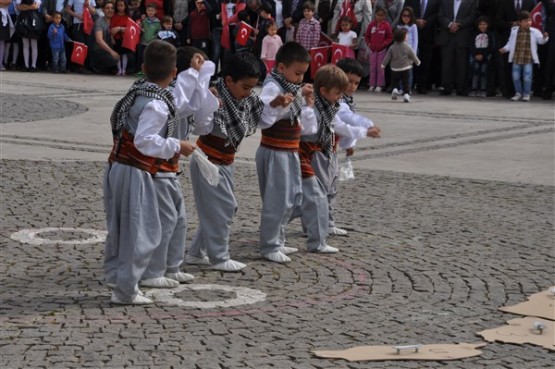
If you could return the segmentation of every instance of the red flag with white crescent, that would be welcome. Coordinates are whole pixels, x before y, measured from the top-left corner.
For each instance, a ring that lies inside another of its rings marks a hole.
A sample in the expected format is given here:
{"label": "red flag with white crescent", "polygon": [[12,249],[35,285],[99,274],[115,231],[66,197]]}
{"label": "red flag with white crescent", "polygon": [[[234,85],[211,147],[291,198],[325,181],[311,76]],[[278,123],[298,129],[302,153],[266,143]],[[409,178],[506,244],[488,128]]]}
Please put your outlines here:
{"label": "red flag with white crescent", "polygon": [[123,47],[132,51],[135,51],[137,46],[140,41],[140,37],[141,29],[139,25],[130,18],[127,18],[127,21],[123,37],[122,43],[122,47]]}
{"label": "red flag with white crescent", "polygon": [[86,57],[87,56],[88,48],[85,44],[78,42],[74,42],[73,46],[73,50],[70,58],[71,62],[84,66]]}
{"label": "red flag with white crescent", "polygon": [[318,45],[320,47],[327,46],[331,46],[333,42],[331,38],[323,32],[320,32],[320,37]]}
{"label": "red flag with white crescent", "polygon": [[244,46],[246,46],[252,32],[253,32],[254,28],[242,21],[239,26],[237,32],[236,41],[239,45]]}
{"label": "red flag with white crescent", "polygon": [[328,63],[328,57],[329,51],[331,47],[329,46],[322,47],[318,47],[310,49],[309,51],[311,59],[310,67],[311,73],[311,78],[314,79],[316,73],[319,68]]}
{"label": "red flag with white crescent", "polygon": [[332,54],[331,63],[335,65],[338,61],[346,57],[347,55],[348,50],[348,46],[342,45],[337,43],[333,43],[332,48]]}
{"label": "red flag with white crescent", "polygon": [[543,17],[542,13],[543,7],[543,3],[539,2],[533,9],[530,13],[530,16],[532,20],[532,24],[531,26],[541,31],[542,31],[542,27]]}
{"label": "red flag with white crescent", "polygon": [[92,33],[94,26],[94,22],[92,18],[91,14],[88,8],[89,7],[84,7],[83,14],[82,13],[83,19],[82,18],[83,26],[83,32],[88,35]]}

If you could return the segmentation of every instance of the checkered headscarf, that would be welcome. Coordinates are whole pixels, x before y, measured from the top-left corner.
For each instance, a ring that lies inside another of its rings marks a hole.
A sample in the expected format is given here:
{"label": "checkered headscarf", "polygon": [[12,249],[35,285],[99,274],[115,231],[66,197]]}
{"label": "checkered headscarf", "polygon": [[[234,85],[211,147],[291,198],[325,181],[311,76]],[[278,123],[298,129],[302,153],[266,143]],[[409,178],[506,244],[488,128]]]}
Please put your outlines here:
{"label": "checkered headscarf", "polygon": [[237,149],[244,138],[255,133],[256,129],[261,118],[263,107],[263,103],[253,90],[250,96],[242,100],[238,100],[233,97],[226,86],[223,77],[216,82],[215,86],[218,92],[219,96],[223,103],[221,107],[215,112],[213,122],[219,126],[223,134],[225,134],[233,147]]}
{"label": "checkered headscarf", "polygon": [[169,111],[169,114],[167,122],[167,130],[166,137],[171,137],[173,134],[175,126],[177,122],[177,111],[173,94],[168,90],[162,88],[155,84],[146,82],[146,79],[139,79],[130,88],[124,97],[116,103],[111,115],[110,120],[114,139],[120,139],[122,130],[126,123],[129,110],[137,96],[144,96],[160,100],[166,103]]}
{"label": "checkered headscarf", "polygon": [[321,144],[323,153],[328,157],[333,150],[334,143],[334,132],[333,121],[335,116],[339,109],[339,103],[332,105],[318,93],[315,93],[315,107],[319,114],[318,123],[318,140]]}
{"label": "checkered headscarf", "polygon": [[292,125],[296,122],[300,121],[302,104],[302,97],[300,93],[301,85],[296,84],[289,82],[284,78],[283,74],[279,73],[275,67],[267,78],[266,77],[265,83],[273,80],[287,93],[293,94],[294,98],[291,104],[289,105],[290,109],[290,118]]}
{"label": "checkered headscarf", "polygon": [[353,112],[355,111],[355,104],[353,96],[349,96],[345,94],[343,94],[342,99],[342,101],[348,105],[349,109]]}

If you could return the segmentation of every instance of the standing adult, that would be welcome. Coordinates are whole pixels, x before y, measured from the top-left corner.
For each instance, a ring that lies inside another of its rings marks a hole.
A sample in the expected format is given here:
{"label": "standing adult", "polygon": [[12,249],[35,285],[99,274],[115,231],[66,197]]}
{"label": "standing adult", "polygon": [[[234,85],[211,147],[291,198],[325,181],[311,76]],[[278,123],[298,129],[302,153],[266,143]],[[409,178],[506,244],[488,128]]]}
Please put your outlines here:
{"label": "standing adult", "polygon": [[441,80],[444,89],[440,95],[451,95],[453,90],[453,81],[455,84],[457,95],[466,96],[468,92],[467,70],[470,38],[474,27],[476,8],[475,0],[443,0],[439,10],[438,19],[440,31],[437,38],[437,42],[441,47]]}
{"label": "standing adult", "polygon": [[[96,13],[96,5],[95,0],[69,0],[66,7],[66,12],[73,17],[72,34],[72,40],[85,44],[89,44],[89,39],[88,35],[84,32],[83,25],[83,13],[85,8],[87,8],[92,16]],[[86,67],[80,67],[76,70],[81,73],[90,73]],[[90,59],[87,54],[87,58],[85,62],[85,66],[89,64],[88,60]]]}
{"label": "standing adult", "polygon": [[[498,12],[495,21],[495,27],[497,31],[496,37],[497,45],[500,47],[504,46],[508,41],[512,27],[517,26],[517,16],[520,11],[531,11],[535,5],[535,0],[501,0],[498,8]],[[512,81],[512,68],[508,60],[508,53],[498,57],[498,74],[501,91],[504,97],[511,98],[514,94],[514,87]]]}
{"label": "standing adult", "polygon": [[374,8],[380,7],[386,10],[386,19],[391,25],[392,29],[396,28],[400,20],[401,13],[404,6],[405,0],[377,0],[375,4]]}
{"label": "standing adult", "polygon": [[113,49],[113,35],[118,32],[120,27],[110,28],[110,23],[115,11],[115,7],[113,1],[105,1],[103,9],[104,17],[99,18],[95,23],[94,30],[94,34],[95,42],[93,46],[92,59],[92,64],[96,72],[103,73],[110,73],[116,66],[121,56]]}
{"label": "standing adult", "polygon": [[432,56],[434,51],[435,33],[439,11],[441,4],[441,0],[406,0],[405,5],[412,7],[414,10],[416,18],[416,24],[418,28],[418,56],[421,62],[416,71],[417,91],[421,94],[427,94],[429,87],[431,84],[430,77],[432,62]]}

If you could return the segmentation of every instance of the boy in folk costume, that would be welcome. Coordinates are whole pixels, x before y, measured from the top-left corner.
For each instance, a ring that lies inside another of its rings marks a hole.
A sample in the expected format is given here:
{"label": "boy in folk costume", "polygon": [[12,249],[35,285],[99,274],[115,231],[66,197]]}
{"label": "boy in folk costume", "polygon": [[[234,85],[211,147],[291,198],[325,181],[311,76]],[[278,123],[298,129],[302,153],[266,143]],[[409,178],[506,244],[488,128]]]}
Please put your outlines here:
{"label": "boy in folk costume", "polygon": [[[268,260],[279,263],[286,263],[292,260],[286,255],[297,251],[296,248],[285,247],[284,227],[288,224],[294,208],[300,205],[302,196],[302,186],[298,151],[301,132],[301,114],[310,114],[312,109],[302,107],[303,97],[310,102],[312,95],[312,85],[307,85],[301,88],[301,84],[310,62],[309,52],[297,42],[287,42],[278,51],[276,57],[276,68],[266,77],[261,93],[261,99],[269,109],[272,118],[270,122],[262,121],[259,125],[262,130],[261,142],[255,157],[260,191],[262,200],[262,208],[260,226],[260,252]],[[271,103],[280,96],[285,96],[282,106]]]}
{"label": "boy in folk costume", "polygon": [[[244,138],[254,133],[259,122],[268,120],[263,103],[253,89],[257,85],[260,74],[259,62],[250,53],[239,53],[230,57],[222,73],[223,77],[216,82],[216,89],[222,105],[214,114],[213,119],[205,124],[195,123],[194,133],[200,135],[196,145],[207,155],[209,161],[219,168],[219,180],[216,186],[212,186],[202,174],[199,164],[195,159],[191,161],[190,169],[196,207],[199,218],[199,224],[185,261],[190,264],[210,265],[211,269],[229,272],[239,271],[247,265],[229,258],[229,238],[231,221],[237,209],[237,203],[233,192],[234,188],[233,176],[234,170],[233,164],[236,152]],[[274,98],[272,105],[283,105],[284,96]]]}
{"label": "boy in folk costume", "polygon": [[[162,240],[159,247],[155,249],[149,264],[143,275],[140,285],[148,287],[163,288],[171,288],[176,287],[181,283],[193,280],[194,276],[180,271],[180,267],[184,261],[187,224],[185,202],[179,186],[170,200],[159,196],[159,202],[162,230]],[[216,72],[213,62],[205,61],[203,52],[193,47],[184,47],[177,50],[177,79],[171,83],[170,87],[176,98],[189,108],[179,115],[177,124],[174,129],[174,137],[187,141],[193,122],[207,122],[219,106],[219,101],[209,90],[210,77]],[[168,192],[167,184],[169,180],[154,182],[162,194]],[[177,178],[171,180],[177,183]]]}
{"label": "boy in folk costume", "polygon": [[[347,125],[347,129],[351,132],[350,136],[339,136],[338,140],[341,147],[346,150],[346,156],[352,156],[357,139],[365,137],[379,138],[381,131],[370,119],[355,112],[355,105],[353,97],[364,74],[364,69],[360,62],[353,58],[344,58],[337,62],[337,67],[341,69],[347,76],[349,84],[342,97],[339,101],[339,109],[337,113],[339,120]],[[334,157],[332,162],[327,167],[330,171],[318,171],[317,174],[321,181],[328,184],[328,190],[327,194],[329,207],[329,235],[336,235],[343,236],[347,235],[347,231],[336,226],[334,215],[334,206],[338,190],[337,188],[338,180],[338,162],[337,153],[334,151]],[[315,166],[315,161],[323,159],[323,154],[320,152],[316,152],[312,162]],[[327,179],[321,173],[329,173]],[[322,168],[326,168],[325,164]],[[342,129],[335,129],[338,131]]]}
{"label": "boy in folk costume", "polygon": [[[111,117],[114,145],[105,171],[104,186],[104,202],[107,220],[108,235],[106,240],[105,277],[108,285],[115,287],[110,302],[117,304],[148,304],[153,302],[139,292],[138,284],[151,259],[153,253],[169,235],[163,234],[168,231],[162,223],[170,220],[176,223],[179,215],[174,213],[174,219],[163,209],[162,202],[172,203],[183,196],[176,177],[179,170],[178,160],[180,155],[189,156],[196,148],[189,143],[173,137],[178,114],[185,113],[192,107],[198,109],[200,101],[192,94],[174,96],[167,88],[176,75],[176,49],[172,45],[156,39],[145,49],[143,70],[148,79],[135,82],[124,98],[117,103]],[[169,280],[161,276],[159,282]]]}

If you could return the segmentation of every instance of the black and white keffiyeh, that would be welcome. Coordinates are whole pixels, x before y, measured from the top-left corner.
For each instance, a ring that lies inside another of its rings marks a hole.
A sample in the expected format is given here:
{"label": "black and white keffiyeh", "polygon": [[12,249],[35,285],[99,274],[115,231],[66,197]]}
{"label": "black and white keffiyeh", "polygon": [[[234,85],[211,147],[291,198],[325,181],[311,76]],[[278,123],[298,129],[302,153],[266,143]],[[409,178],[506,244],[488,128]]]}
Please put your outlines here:
{"label": "black and white keffiyeh", "polygon": [[218,92],[219,96],[223,103],[221,107],[214,113],[213,123],[219,126],[223,134],[225,134],[232,146],[236,149],[245,137],[254,134],[261,118],[263,107],[263,103],[254,91],[247,98],[240,100],[235,99],[227,88],[222,77],[216,82],[215,86]]}
{"label": "black and white keffiyeh", "polygon": [[318,140],[322,146],[322,152],[328,157],[333,150],[334,143],[334,132],[333,121],[335,116],[339,109],[339,103],[331,104],[318,93],[315,93],[315,107],[319,114],[318,125]]}
{"label": "black and white keffiyeh", "polygon": [[293,124],[298,121],[300,121],[302,104],[302,97],[299,92],[301,88],[301,85],[288,82],[282,74],[278,72],[276,68],[274,68],[267,79],[265,79],[269,81],[273,79],[286,93],[290,93],[294,98],[290,105],[290,115],[291,123]]}
{"label": "black and white keffiyeh", "polygon": [[349,96],[345,94],[343,94],[342,99],[342,101],[348,105],[349,109],[353,112],[355,112],[355,107],[356,107],[353,96]]}
{"label": "black and white keffiyeh", "polygon": [[177,111],[173,94],[169,90],[164,89],[157,85],[152,83],[148,83],[145,79],[140,79],[133,84],[123,98],[117,102],[112,112],[110,119],[111,126],[114,139],[120,139],[122,130],[126,123],[129,110],[137,96],[144,96],[161,100],[167,104],[169,114],[167,122],[167,130],[166,137],[172,136],[177,122]]}

